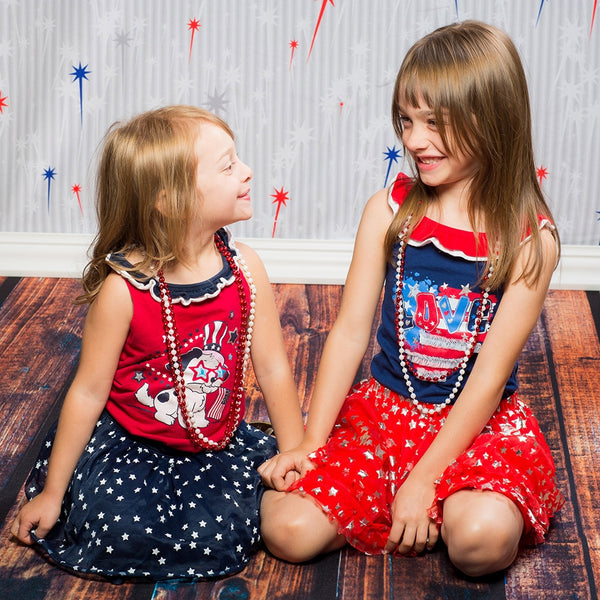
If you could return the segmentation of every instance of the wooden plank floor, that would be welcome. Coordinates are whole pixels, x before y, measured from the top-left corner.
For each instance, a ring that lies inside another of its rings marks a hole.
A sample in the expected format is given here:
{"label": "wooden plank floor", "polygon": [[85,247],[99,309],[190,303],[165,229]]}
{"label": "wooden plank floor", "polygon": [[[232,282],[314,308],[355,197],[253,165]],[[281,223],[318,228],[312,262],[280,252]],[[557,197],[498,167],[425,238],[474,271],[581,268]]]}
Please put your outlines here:
{"label": "wooden plank floor", "polygon": [[[34,550],[13,542],[8,529],[23,498],[22,484],[34,460],[46,430],[55,419],[76,364],[85,309],[70,302],[78,292],[78,282],[70,279],[0,277],[0,516],[0,600],[114,600],[132,600],[327,599],[443,599],[544,600],[597,598],[600,579],[600,400],[597,388],[600,365],[600,292],[551,291],[539,321],[523,353],[520,372],[522,393],[537,415],[556,460],[559,484],[568,502],[555,519],[546,544],[523,550],[516,562],[505,574],[477,581],[463,579],[451,566],[443,548],[418,558],[366,557],[348,547],[305,565],[288,565],[260,550],[243,572],[224,580],[192,583],[139,584],[125,583],[118,585],[98,580],[78,578],[48,565]],[[273,285],[287,347],[306,412],[322,346],[339,307],[341,286]],[[267,418],[254,377],[249,379],[247,419]],[[376,348],[370,347],[358,377],[367,376],[367,364]]]}

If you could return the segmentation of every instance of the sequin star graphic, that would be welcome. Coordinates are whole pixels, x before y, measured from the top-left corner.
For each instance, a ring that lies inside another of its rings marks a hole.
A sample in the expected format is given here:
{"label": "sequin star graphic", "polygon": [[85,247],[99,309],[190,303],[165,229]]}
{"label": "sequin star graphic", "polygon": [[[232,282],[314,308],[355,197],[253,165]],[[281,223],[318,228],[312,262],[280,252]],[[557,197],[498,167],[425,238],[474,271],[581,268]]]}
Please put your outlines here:
{"label": "sequin star graphic", "polygon": [[547,169],[542,165],[536,170],[536,174],[539,180],[540,188],[542,185],[542,181],[547,178],[547,177],[549,173]]}
{"label": "sequin star graphic", "polygon": [[188,61],[190,63],[193,46],[195,32],[201,27],[200,22],[194,18],[189,20],[188,25],[188,30],[191,30],[191,36]]}
{"label": "sequin star graphic", "polygon": [[294,57],[295,51],[298,48],[299,44],[297,40],[292,40],[288,43],[291,49],[290,61],[289,66],[289,70],[291,70],[292,62]]}
{"label": "sequin star graphic", "polygon": [[47,183],[47,208],[49,213],[50,206],[50,202],[51,182],[54,178],[56,174],[55,170],[49,166],[48,168],[44,170],[43,176]]}
{"label": "sequin star graphic", "polygon": [[7,98],[6,96],[4,97],[2,97],[2,93],[0,89],[0,113],[4,112],[3,111],[3,108],[7,106],[7,103],[5,102]]}
{"label": "sequin star graphic", "polygon": [[81,186],[78,184],[74,184],[71,189],[71,190],[76,196],[81,213],[83,216],[83,213],[80,195],[81,190]]}
{"label": "sequin star graphic", "polygon": [[270,196],[276,199],[271,202],[277,205],[272,233],[272,237],[274,238],[280,210],[282,205],[287,206],[286,201],[290,199],[288,196],[289,192],[285,192],[283,185],[279,191],[275,188],[275,193]]}
{"label": "sequin star graphic", "polygon": [[73,66],[74,71],[70,75],[74,76],[73,82],[78,81],[79,85],[80,114],[81,126],[83,122],[83,112],[82,103],[83,105],[82,96],[82,83],[83,79],[88,79],[86,76],[92,72],[87,70],[88,65],[82,66],[80,61],[78,67]]}
{"label": "sequin star graphic", "polygon": [[332,6],[335,6],[333,0],[322,0],[321,8],[319,14],[317,22],[315,28],[309,51],[307,61],[309,60],[314,44],[316,36],[322,20],[327,3],[330,2]]}
{"label": "sequin star graphic", "polygon": [[386,147],[386,152],[382,153],[386,156],[385,160],[388,161],[388,165],[384,185],[386,188],[392,164],[398,162],[398,158],[401,157],[401,151],[394,145],[392,148]]}

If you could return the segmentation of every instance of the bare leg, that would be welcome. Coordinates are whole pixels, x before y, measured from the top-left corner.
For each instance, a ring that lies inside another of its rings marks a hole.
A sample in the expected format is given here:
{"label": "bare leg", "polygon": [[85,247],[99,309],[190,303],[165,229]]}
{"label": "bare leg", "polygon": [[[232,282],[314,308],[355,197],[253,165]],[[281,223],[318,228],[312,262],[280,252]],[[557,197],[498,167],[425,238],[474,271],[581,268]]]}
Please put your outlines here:
{"label": "bare leg", "polygon": [[270,552],[277,557],[290,562],[303,562],[311,559],[320,554],[341,548],[346,542],[345,538],[337,532],[337,524],[331,521],[312,499],[295,492],[289,493],[268,490],[264,493],[261,505],[261,534],[266,545]]}
{"label": "bare leg", "polygon": [[456,492],[444,501],[443,512],[442,537],[448,548],[450,559],[455,566],[467,575],[475,577],[493,573],[506,568],[515,560],[524,526],[523,518],[519,509],[509,498],[495,492],[467,489]]}

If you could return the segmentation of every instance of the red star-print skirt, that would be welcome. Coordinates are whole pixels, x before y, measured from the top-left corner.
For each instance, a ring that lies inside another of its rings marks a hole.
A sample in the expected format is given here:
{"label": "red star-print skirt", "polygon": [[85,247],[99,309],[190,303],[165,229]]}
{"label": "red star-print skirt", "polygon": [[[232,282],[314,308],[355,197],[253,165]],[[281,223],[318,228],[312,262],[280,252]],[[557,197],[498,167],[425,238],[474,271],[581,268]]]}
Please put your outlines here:
{"label": "red star-print skirt", "polygon": [[[440,414],[424,416],[407,400],[371,379],[355,386],[346,399],[327,444],[310,455],[316,467],[290,488],[312,496],[329,517],[339,524],[339,532],[358,550],[371,554],[382,553],[390,532],[391,522],[390,506],[396,492],[435,437],[451,407],[445,407]],[[469,449],[448,466],[437,482],[435,499],[429,514],[438,524],[442,524],[444,499],[462,489],[492,490],[508,497],[520,508],[525,523],[524,542],[532,544],[543,542],[549,526],[549,519],[565,502],[556,485],[554,461],[537,421],[529,409],[514,393],[510,398],[504,399],[488,424]]]}

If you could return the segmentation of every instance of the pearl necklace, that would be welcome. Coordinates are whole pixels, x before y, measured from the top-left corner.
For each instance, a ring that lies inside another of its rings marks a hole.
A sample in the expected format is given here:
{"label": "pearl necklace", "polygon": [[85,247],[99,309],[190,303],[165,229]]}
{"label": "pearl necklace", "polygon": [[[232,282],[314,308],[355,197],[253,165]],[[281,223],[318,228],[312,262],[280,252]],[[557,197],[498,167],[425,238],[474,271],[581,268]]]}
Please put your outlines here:
{"label": "pearl necklace", "polygon": [[[457,368],[449,373],[458,371],[458,377],[449,396],[441,403],[436,403],[434,407],[429,408],[417,399],[410,377],[409,371],[422,380],[434,382],[441,381],[444,377],[419,377],[416,370],[407,357],[405,349],[405,334],[403,326],[404,314],[403,291],[404,267],[404,257],[407,243],[406,239],[411,215],[406,221],[403,229],[398,236],[399,240],[396,268],[395,322],[395,326],[398,343],[399,362],[409,394],[411,402],[423,416],[439,413],[448,405],[454,401],[464,379],[468,362],[474,352],[482,321],[485,305],[489,303],[489,294],[490,288],[486,286],[482,293],[474,324],[474,330],[466,348],[464,356]],[[488,280],[494,270],[491,261],[482,283],[483,284]]]}
{"label": "pearl necklace", "polygon": [[166,339],[167,351],[172,374],[172,379],[180,410],[192,443],[199,448],[214,450],[219,450],[228,445],[235,431],[245,398],[244,379],[250,355],[251,341],[254,323],[256,288],[243,257],[238,253],[238,261],[250,288],[250,305],[249,309],[240,269],[231,253],[219,236],[215,233],[214,240],[218,250],[225,258],[234,276],[238,291],[241,311],[241,322],[237,345],[234,384],[232,392],[233,400],[225,424],[225,434],[219,442],[202,435],[201,427],[197,427],[189,413],[186,402],[186,389],[182,366],[179,335],[174,318],[171,296],[162,269],[158,273],[162,320]]}

